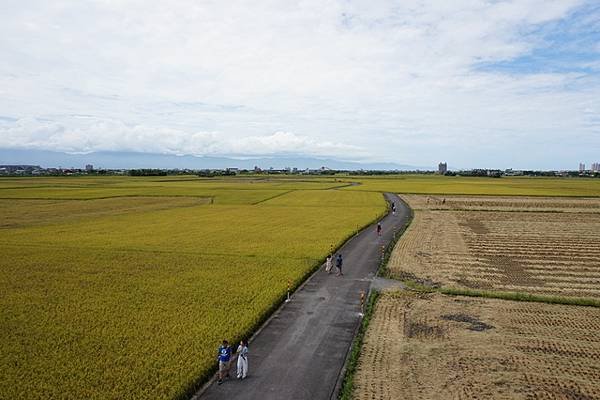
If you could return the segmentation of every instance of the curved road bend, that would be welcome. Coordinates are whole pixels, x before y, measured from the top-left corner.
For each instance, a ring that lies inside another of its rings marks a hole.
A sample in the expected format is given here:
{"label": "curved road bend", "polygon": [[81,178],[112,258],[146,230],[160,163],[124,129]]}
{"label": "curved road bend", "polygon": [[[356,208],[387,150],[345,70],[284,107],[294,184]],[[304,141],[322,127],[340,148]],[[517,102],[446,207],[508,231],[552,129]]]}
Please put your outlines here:
{"label": "curved road bend", "polygon": [[[328,275],[322,268],[309,278],[305,285],[292,296],[292,300],[276,312],[249,345],[249,376],[243,381],[235,380],[235,366],[232,366],[232,378],[219,385],[214,382],[192,399],[212,400],[216,399],[295,400],[320,400],[331,399],[336,389],[336,384],[360,320],[360,290],[368,291],[380,263],[381,247],[389,244],[395,230],[401,229],[409,220],[410,210],[396,195],[385,193],[386,200],[395,202],[397,208],[396,217],[389,213],[382,221],[382,236],[378,238],[374,224],[370,226],[344,244],[340,250],[344,259],[343,276]],[[217,347],[219,343],[215,343],[215,356]]]}

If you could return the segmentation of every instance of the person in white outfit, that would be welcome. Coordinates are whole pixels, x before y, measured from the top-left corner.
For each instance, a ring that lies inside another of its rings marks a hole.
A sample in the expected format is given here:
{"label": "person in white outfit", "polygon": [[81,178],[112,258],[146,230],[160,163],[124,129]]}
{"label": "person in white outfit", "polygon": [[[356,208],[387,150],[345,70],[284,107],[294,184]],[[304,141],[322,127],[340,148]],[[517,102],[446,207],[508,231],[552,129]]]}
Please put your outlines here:
{"label": "person in white outfit", "polygon": [[329,273],[327,274],[331,274],[332,264],[332,254],[328,255],[326,260],[325,271]]}
{"label": "person in white outfit", "polygon": [[237,364],[237,379],[246,379],[248,372],[248,344],[247,340],[242,340],[239,345],[237,351],[238,355]]}

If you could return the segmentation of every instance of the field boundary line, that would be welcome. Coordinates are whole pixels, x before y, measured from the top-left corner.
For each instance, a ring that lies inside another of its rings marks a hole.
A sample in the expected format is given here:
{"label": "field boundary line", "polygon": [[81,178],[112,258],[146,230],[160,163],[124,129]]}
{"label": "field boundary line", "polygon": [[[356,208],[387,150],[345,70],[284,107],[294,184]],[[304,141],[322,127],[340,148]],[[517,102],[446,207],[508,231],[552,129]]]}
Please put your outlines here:
{"label": "field boundary line", "polygon": [[554,197],[567,199],[572,198],[593,198],[595,199],[600,197],[599,195],[580,195],[558,194],[508,194],[486,193],[468,193],[460,192],[456,193],[440,192],[401,192],[401,194],[414,195],[431,195],[451,197],[454,196],[462,196],[467,197],[472,196],[495,197],[534,197],[539,198],[550,197]]}
{"label": "field boundary line", "polygon": [[[133,248],[124,248],[112,249],[106,250],[103,246],[95,247],[84,247],[73,245],[68,246],[61,246],[61,249],[70,250],[83,249],[100,253],[115,253],[130,252],[156,254],[180,254],[190,256],[206,255],[212,257],[223,257],[246,258],[255,259],[259,258],[266,259],[304,261],[315,261],[315,258],[307,257],[274,256],[247,254],[239,254],[233,255],[229,253],[206,252],[196,251],[164,250]],[[36,248],[38,249],[53,248],[57,247],[51,243],[12,243],[3,245],[15,248]],[[3,229],[0,225],[0,230]]]}
{"label": "field boundary line", "polygon": [[586,211],[572,211],[567,209],[555,210],[532,210],[516,209],[512,210],[500,209],[454,209],[432,208],[419,208],[414,211],[426,211],[449,212],[484,212],[507,213],[548,213],[552,214],[556,213],[579,214],[599,214],[600,211]]}
{"label": "field boundary line", "polygon": [[258,201],[250,204],[251,205],[257,205],[268,201],[285,195],[293,192],[297,190],[296,189],[292,189],[275,195]]}
{"label": "field boundary line", "polygon": [[474,297],[496,299],[512,301],[530,302],[550,304],[565,305],[600,308],[600,300],[586,297],[571,297],[533,294],[524,292],[494,291],[458,288],[448,287],[433,287],[421,284],[411,280],[400,281],[406,285],[408,290],[424,293],[438,293],[450,296],[457,296]]}
{"label": "field boundary line", "polygon": [[48,200],[57,201],[86,201],[101,200],[119,198],[186,198],[194,198],[207,199],[211,200],[216,196],[206,196],[184,195],[147,195],[126,195],[104,196],[100,197],[80,198],[67,198],[45,197],[0,197],[0,200],[39,200],[50,201]]}

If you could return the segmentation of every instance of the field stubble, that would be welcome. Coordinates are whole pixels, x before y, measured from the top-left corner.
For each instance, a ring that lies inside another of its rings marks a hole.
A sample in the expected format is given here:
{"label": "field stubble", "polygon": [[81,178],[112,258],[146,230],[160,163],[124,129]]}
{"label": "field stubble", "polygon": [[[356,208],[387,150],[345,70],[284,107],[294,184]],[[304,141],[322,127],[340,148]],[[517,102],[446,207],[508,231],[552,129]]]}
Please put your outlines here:
{"label": "field stubble", "polygon": [[[579,212],[594,202],[586,200],[571,199],[567,204],[555,199],[545,199],[540,207],[551,204],[562,204],[561,212],[522,212],[522,207],[516,207],[517,211],[510,212],[494,211],[449,211],[426,208],[437,207],[424,196],[405,196],[405,200],[416,208],[414,220],[394,251],[388,268],[394,277],[419,281],[432,284],[465,288],[522,292],[553,295],[600,298],[600,212]],[[513,198],[492,200],[497,203],[510,204],[519,200]],[[454,198],[447,198],[444,205],[454,206]],[[523,199],[524,207],[531,209],[530,199]],[[491,204],[495,210],[498,204]]]}
{"label": "field stubble", "polygon": [[513,302],[502,300],[449,297],[438,294],[388,294],[381,295],[367,332],[356,376],[354,398],[358,400],[411,398],[420,399],[600,399],[600,321],[595,308]]}

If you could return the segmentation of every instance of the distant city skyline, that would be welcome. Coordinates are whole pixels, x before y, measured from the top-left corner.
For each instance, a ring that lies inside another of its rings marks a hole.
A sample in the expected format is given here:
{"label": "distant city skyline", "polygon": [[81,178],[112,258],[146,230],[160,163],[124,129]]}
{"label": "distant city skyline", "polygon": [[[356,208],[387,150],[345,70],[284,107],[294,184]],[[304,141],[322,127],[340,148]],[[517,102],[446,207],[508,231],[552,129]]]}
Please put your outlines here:
{"label": "distant city skyline", "polygon": [[333,159],[341,162],[386,163],[435,167],[442,160],[448,160],[448,169],[466,168],[571,169],[584,159],[590,166],[600,155],[600,4],[594,0],[432,1],[417,2],[375,1],[367,3],[355,1],[253,2],[198,2],[190,0],[171,3],[27,0],[3,5],[0,36],[0,148],[7,151],[40,150],[78,154],[96,152],[139,153],[241,158],[246,157],[293,157]]}
{"label": "distant city skyline", "polygon": [[294,169],[317,169],[323,167],[340,170],[423,171],[435,172],[442,174],[464,170],[499,170],[516,172],[525,170],[532,171],[561,171],[600,172],[600,162],[592,162],[588,164],[580,162],[577,167],[540,169],[530,168],[496,168],[479,165],[470,167],[456,167],[449,164],[445,161],[433,166],[400,164],[394,163],[363,163],[324,158],[302,157],[255,157],[237,158],[202,156],[177,156],[160,154],[112,152],[98,152],[82,154],[70,154],[46,151],[8,150],[0,149],[0,165],[26,165],[47,168],[82,169],[88,171],[96,169],[133,169],[146,168],[169,169],[217,169],[238,168],[251,170],[256,167],[266,170],[270,168],[281,169],[289,168]]}

